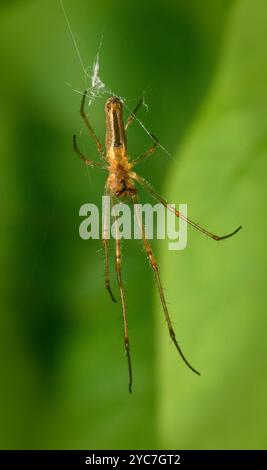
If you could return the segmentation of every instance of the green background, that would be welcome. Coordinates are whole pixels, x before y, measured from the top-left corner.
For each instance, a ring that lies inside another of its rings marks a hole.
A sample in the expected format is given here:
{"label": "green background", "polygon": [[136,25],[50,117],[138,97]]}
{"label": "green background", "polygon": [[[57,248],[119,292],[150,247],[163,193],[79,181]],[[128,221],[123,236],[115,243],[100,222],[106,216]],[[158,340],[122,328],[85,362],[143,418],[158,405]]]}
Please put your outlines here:
{"label": "green background", "polygon": [[[133,108],[143,92],[150,110],[140,110],[140,118],[172,156],[160,151],[139,167],[139,172],[172,202],[187,202],[190,218],[219,234],[227,233],[242,223],[243,230],[235,237],[218,244],[189,228],[187,249],[180,252],[168,250],[167,241],[154,242],[170,311],[180,343],[192,364],[202,372],[201,378],[193,375],[180,360],[168,336],[151,271],[139,242],[132,240],[123,242],[123,276],[126,287],[134,376],[133,395],[128,395],[126,362],[124,356],[120,305],[112,304],[104,288],[104,264],[101,243],[96,240],[83,241],[79,237],[79,207],[86,202],[101,203],[105,175],[82,165],[72,150],[72,134],[77,132],[82,150],[93,158],[98,158],[95,148],[84,129],[79,116],[80,97],[73,89],[84,90],[86,83],[59,1],[25,1],[2,1],[0,5],[0,44],[1,60],[0,89],[1,261],[0,332],[0,447],[4,449],[141,448],[213,449],[226,448],[266,448],[267,388],[266,361],[266,253],[265,230],[267,122],[267,47],[266,40],[267,6],[265,0],[202,0],[106,1],[64,0],[65,5],[84,63],[92,67],[103,34],[103,43],[100,53],[101,79]],[[136,122],[128,132],[129,154],[137,157],[152,142]],[[90,107],[90,120],[103,141],[104,131],[103,96]],[[112,279],[116,293],[114,267],[112,261]],[[150,198],[141,192],[143,202]]]}

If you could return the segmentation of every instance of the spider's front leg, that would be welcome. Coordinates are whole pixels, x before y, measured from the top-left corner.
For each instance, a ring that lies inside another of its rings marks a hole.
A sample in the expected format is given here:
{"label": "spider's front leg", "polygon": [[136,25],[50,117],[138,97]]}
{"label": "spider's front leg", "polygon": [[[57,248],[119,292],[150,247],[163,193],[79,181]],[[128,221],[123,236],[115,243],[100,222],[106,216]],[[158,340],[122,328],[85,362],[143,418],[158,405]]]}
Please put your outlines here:
{"label": "spider's front leg", "polygon": [[82,153],[78,147],[76,137],[74,134],[73,139],[73,146],[74,150],[78,155],[84,162],[87,165],[93,167],[97,167],[102,169],[106,169],[106,165],[103,164],[86,158],[86,156]]}
{"label": "spider's front leg", "polygon": [[127,130],[133,121],[141,105],[144,104],[144,98],[142,95],[142,98],[141,98],[133,112],[132,111],[128,118],[125,125],[125,131]]}
{"label": "spider's front leg", "polygon": [[94,131],[85,112],[85,108],[84,110],[85,105],[85,101],[87,94],[87,90],[85,90],[83,96],[81,104],[80,113],[81,116],[88,130],[90,135],[95,143],[100,154],[103,159],[106,160],[105,153],[102,145],[100,141]]}
{"label": "spider's front leg", "polygon": [[158,140],[155,136],[151,134],[151,136],[155,142],[149,149],[131,162],[133,167],[137,164],[144,160],[153,154],[160,144]]}
{"label": "spider's front leg", "polygon": [[[144,160],[155,152],[155,151],[160,144],[159,141],[154,135],[150,134],[151,137],[155,142],[147,151],[132,161],[132,166],[134,166]],[[144,97],[141,98],[141,99],[134,110],[129,116],[126,122],[125,127],[125,131],[127,130],[133,121],[141,105],[144,104]]]}

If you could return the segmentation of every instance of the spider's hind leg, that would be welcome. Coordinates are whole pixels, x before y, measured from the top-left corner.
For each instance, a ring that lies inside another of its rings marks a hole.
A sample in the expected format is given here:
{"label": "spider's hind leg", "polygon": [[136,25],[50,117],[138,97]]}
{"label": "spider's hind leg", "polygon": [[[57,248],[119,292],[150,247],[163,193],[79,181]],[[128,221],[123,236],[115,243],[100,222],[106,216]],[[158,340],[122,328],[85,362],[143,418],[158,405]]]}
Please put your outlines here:
{"label": "spider's hind leg", "polygon": [[[119,231],[116,214],[113,217],[115,227],[116,241],[116,259],[115,257],[117,277],[119,286],[121,302],[122,306],[123,321],[124,329],[124,344],[127,357],[128,366],[129,380],[129,392],[132,393],[132,370],[130,350],[129,339],[128,325],[126,309],[125,294],[122,280],[121,267],[121,246],[119,236]],[[112,201],[114,207],[114,198]]]}
{"label": "spider's hind leg", "polygon": [[[102,243],[103,242],[105,258],[105,285],[108,292],[112,301],[116,303],[117,302],[115,298],[111,289],[110,283],[109,262],[109,254],[108,250],[109,246],[108,229],[108,225],[109,207],[105,199],[103,218]],[[106,188],[105,193],[105,197],[110,197],[108,192]]]}
{"label": "spider's hind leg", "polygon": [[237,233],[243,226],[240,226],[234,230],[234,231],[222,236],[217,235],[209,231],[193,221],[186,217],[180,212],[171,205],[155,191],[151,184],[150,184],[143,178],[134,172],[130,173],[131,178],[138,182],[140,185],[152,195],[152,197],[165,206],[169,211],[174,213],[178,217],[179,217],[193,227],[207,236],[215,240],[216,241],[220,241],[231,237]]}
{"label": "spider's hind leg", "polygon": [[[169,314],[164,294],[160,278],[157,262],[151,247],[145,235],[145,229],[139,214],[138,210],[136,210],[136,216],[137,220],[142,236],[144,247],[150,264],[154,272],[161,301],[170,336],[179,354],[185,363],[192,371],[198,375],[201,374],[194,368],[193,368],[184,355],[178,343],[172,324]],[[139,204],[137,195],[133,195],[132,199],[134,204]]]}

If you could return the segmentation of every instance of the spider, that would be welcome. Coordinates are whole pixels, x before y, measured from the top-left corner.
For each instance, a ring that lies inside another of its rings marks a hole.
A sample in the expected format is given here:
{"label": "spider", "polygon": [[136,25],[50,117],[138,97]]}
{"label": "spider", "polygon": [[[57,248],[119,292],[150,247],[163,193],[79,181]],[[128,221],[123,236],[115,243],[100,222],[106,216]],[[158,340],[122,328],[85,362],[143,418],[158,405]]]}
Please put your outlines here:
{"label": "spider", "polygon": [[[73,138],[73,145],[75,151],[85,164],[91,167],[105,169],[108,173],[105,188],[105,195],[110,197],[113,206],[118,198],[129,197],[134,205],[139,203],[138,194],[135,183],[140,185],[151,194],[154,199],[161,203],[169,210],[199,231],[211,238],[218,241],[231,237],[240,230],[241,226],[232,232],[224,236],[219,236],[214,234],[187,218],[161,197],[148,182],[132,170],[135,166],[152,155],[160,144],[157,138],[151,134],[154,143],[149,149],[134,160],[129,160],[127,149],[126,131],[134,120],[137,112],[143,102],[143,97],[139,102],[134,110],[129,116],[124,126],[123,119],[123,102],[116,96],[112,96],[105,102],[106,126],[105,152],[90,123],[84,108],[87,95],[87,89],[83,94],[80,110],[80,114],[95,144],[103,162],[98,162],[88,159],[79,149],[75,134]],[[171,339],[185,364],[196,374],[201,375],[187,360],[180,347],[175,334],[169,314],[161,282],[158,266],[150,244],[145,235],[144,226],[139,216],[138,222],[146,254],[154,273],[163,310]],[[116,236],[116,246],[115,261],[117,277],[119,287],[124,329],[124,344],[128,363],[129,385],[129,392],[132,393],[132,370],[125,296],[122,279],[121,264],[121,247],[120,238]],[[108,218],[105,210],[102,237],[105,259],[105,286],[113,302],[117,302],[110,287],[108,247],[109,242],[105,227],[105,222]],[[118,234],[118,228],[116,224],[116,217],[114,217],[115,233]]]}

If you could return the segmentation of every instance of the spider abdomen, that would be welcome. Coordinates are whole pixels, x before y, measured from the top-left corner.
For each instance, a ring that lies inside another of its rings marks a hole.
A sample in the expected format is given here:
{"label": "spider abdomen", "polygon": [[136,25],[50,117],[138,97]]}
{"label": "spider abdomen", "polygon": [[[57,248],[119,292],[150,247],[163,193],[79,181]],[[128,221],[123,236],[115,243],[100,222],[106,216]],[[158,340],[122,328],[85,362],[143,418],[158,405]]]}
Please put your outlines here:
{"label": "spider abdomen", "polygon": [[107,185],[111,193],[119,197],[123,197],[123,196],[136,194],[136,189],[133,181],[129,176],[128,172],[122,169],[118,170],[120,171],[113,172],[111,171],[108,178],[107,183]]}

